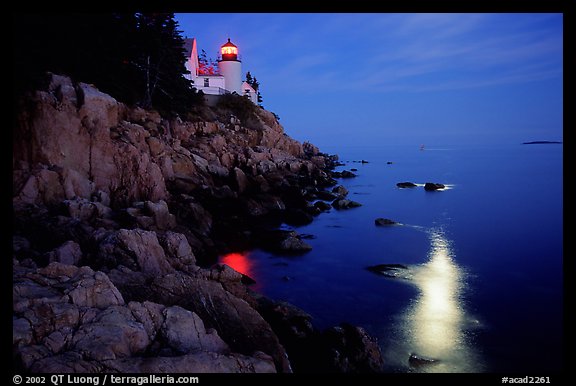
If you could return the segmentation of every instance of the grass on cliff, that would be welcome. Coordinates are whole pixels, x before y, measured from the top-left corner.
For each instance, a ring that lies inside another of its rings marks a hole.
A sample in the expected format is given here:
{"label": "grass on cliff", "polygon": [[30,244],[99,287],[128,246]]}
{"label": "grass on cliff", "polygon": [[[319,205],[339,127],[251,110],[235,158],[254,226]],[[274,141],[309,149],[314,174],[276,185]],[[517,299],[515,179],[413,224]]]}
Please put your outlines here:
{"label": "grass on cliff", "polygon": [[263,128],[262,123],[258,115],[258,111],[262,108],[249,101],[251,100],[246,96],[240,96],[237,94],[225,94],[220,97],[217,104],[214,109],[220,121],[225,122],[230,121],[230,116],[232,115],[239,119],[243,126],[258,130]]}

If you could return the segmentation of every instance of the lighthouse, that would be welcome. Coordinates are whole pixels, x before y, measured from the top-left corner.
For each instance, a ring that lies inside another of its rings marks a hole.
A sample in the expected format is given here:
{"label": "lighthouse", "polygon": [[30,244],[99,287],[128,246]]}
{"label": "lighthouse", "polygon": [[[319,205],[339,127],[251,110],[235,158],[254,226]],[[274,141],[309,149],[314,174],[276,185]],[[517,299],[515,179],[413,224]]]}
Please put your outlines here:
{"label": "lighthouse", "polygon": [[218,62],[218,67],[222,76],[224,76],[225,82],[225,89],[231,92],[235,92],[240,95],[243,95],[242,86],[243,81],[242,78],[242,67],[241,62],[238,58],[238,47],[232,43],[229,38],[227,42],[221,46],[220,53],[221,58]]}
{"label": "lighthouse", "polygon": [[249,84],[243,80],[242,68],[238,53],[238,47],[229,40],[220,48],[218,64],[216,69],[211,60],[200,61],[198,55],[198,51],[196,39],[185,39],[184,48],[187,54],[188,58],[185,64],[188,73],[184,75],[191,83],[195,89],[203,92],[205,101],[210,105],[215,105],[221,95],[235,92],[239,95],[248,97],[254,104],[258,104],[258,92]]}

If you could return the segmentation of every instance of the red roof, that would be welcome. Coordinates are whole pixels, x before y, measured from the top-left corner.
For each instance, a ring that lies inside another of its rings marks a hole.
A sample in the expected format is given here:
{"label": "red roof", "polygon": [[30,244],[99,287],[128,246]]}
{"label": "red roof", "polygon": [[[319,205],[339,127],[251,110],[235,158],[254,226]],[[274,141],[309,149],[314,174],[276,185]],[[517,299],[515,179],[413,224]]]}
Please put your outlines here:
{"label": "red roof", "polygon": [[220,47],[233,47],[237,48],[237,46],[232,43],[231,42],[229,37],[228,40],[228,41]]}

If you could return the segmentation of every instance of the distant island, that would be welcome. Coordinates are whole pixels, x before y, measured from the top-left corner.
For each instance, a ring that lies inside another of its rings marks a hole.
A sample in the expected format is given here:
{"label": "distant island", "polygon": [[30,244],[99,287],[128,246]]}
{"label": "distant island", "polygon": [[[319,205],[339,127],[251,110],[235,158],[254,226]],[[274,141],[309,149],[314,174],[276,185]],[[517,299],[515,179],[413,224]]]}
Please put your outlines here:
{"label": "distant island", "polygon": [[562,142],[560,141],[530,141],[526,142],[523,142],[523,144],[562,144]]}

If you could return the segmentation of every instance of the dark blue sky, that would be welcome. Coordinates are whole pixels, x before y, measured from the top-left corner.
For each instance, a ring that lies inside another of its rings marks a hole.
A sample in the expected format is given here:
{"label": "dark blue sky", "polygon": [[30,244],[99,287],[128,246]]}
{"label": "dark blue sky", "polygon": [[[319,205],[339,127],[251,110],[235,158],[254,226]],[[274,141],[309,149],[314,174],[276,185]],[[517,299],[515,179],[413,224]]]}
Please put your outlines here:
{"label": "dark blue sky", "polygon": [[264,107],[278,114],[287,133],[296,139],[332,149],[347,145],[402,144],[516,143],[531,140],[562,140],[563,16],[559,14],[350,14],[343,13],[330,14],[176,14],[183,36],[197,38],[199,47],[215,58],[220,45],[229,37],[239,48],[244,71],[250,71],[260,81]]}

